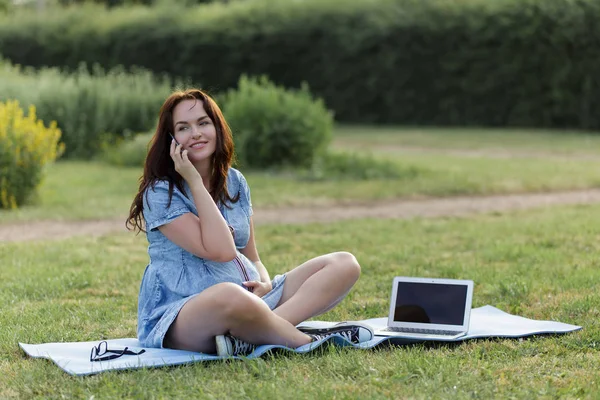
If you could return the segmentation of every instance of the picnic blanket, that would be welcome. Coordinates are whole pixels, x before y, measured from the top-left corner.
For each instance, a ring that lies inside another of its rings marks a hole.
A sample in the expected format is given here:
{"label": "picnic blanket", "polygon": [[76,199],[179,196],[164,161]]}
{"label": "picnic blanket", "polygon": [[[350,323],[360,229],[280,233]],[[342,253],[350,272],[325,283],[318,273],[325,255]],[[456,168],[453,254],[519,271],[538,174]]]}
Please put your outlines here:
{"label": "picnic blanket", "polygon": [[[127,346],[131,350],[136,352],[145,349],[141,355],[125,355],[112,360],[96,362],[89,361],[92,347],[97,346],[100,340],[84,342],[31,344],[19,343],[20,347],[31,357],[50,359],[68,374],[75,375],[88,375],[113,370],[117,370],[169,366],[205,361],[218,360],[223,358],[215,355],[179,350],[153,348],[143,348],[135,337],[106,340],[110,349],[122,349]],[[478,338],[516,338],[542,334],[559,334],[571,332],[581,329],[579,326],[553,321],[534,320],[506,313],[492,306],[488,305],[472,309],[469,329],[466,336],[446,341],[455,342]],[[400,345],[420,342],[422,341],[375,336],[372,340],[358,344],[352,344],[340,336],[334,336],[293,349],[277,345],[261,345],[245,358],[251,359],[262,356],[267,352],[276,349],[298,353],[308,353],[328,342],[341,346],[351,346],[358,349],[367,349],[384,344]],[[386,327],[388,318],[374,318],[360,321],[375,328]],[[329,321],[308,321],[297,325],[307,327],[328,327],[338,323]]]}

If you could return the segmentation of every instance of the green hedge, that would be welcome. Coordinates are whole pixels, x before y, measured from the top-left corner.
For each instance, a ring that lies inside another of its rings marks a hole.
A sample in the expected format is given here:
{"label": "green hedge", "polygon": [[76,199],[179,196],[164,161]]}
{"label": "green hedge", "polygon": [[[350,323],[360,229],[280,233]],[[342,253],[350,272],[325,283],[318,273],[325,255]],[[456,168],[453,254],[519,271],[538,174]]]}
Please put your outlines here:
{"label": "green hedge", "polygon": [[600,2],[596,0],[352,0],[256,1],[183,8],[169,7],[116,9],[109,12],[88,7],[67,9],[57,13],[18,15],[0,21],[0,52],[16,62],[35,66],[64,65],[74,68],[80,61],[101,63],[105,67],[141,65],[154,71],[188,77],[214,92],[235,86],[240,75],[266,75],[278,84],[297,88],[305,80],[315,95],[324,99],[340,121],[438,125],[459,125],[600,128],[600,75],[596,74],[600,59]]}
{"label": "green hedge", "polygon": [[65,157],[85,158],[96,155],[104,141],[113,141],[117,138],[133,133],[147,131],[155,126],[160,107],[173,88],[169,79],[158,79],[148,72],[139,70],[134,73],[127,73],[118,68],[106,72],[98,67],[93,68],[93,74],[88,73],[85,66],[70,74],[62,72],[55,68],[46,68],[36,71],[20,68],[0,61],[0,101],[16,99],[25,107],[35,105],[39,117],[45,121],[56,121],[62,132],[61,142],[65,144]]}

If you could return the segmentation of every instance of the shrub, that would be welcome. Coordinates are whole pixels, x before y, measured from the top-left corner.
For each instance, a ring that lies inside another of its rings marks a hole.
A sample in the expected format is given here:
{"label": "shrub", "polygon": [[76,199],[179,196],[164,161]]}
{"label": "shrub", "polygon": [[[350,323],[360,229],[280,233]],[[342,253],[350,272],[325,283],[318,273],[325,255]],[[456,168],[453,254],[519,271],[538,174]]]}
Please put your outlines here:
{"label": "shrub", "polygon": [[76,72],[70,74],[54,68],[43,68],[40,72],[7,64],[0,66],[0,100],[17,99],[22,104],[35,104],[39,117],[45,121],[56,120],[63,133],[62,140],[66,146],[65,157],[88,158],[96,154],[100,148],[101,139],[107,135],[123,137],[134,132],[146,131],[154,126],[161,104],[171,91],[171,81],[166,78],[158,79],[149,72],[140,69],[128,74],[121,68],[116,68],[107,72],[97,66],[93,67],[91,72],[82,64]]}
{"label": "shrub", "polygon": [[266,77],[250,78],[242,76],[237,90],[230,90],[222,97],[224,114],[232,129],[240,162],[248,167],[263,168],[282,166],[310,166],[316,157],[324,151],[331,140],[333,119],[332,115],[325,107],[322,100],[313,98],[305,84],[300,90],[287,90],[269,81]]}
{"label": "shrub", "polygon": [[123,140],[110,144],[106,142],[103,146],[103,150],[100,158],[105,162],[114,165],[119,166],[142,167],[146,158],[149,143],[154,133],[148,134],[139,134],[132,138],[127,140]]}
{"label": "shrub", "polygon": [[7,12],[9,11],[12,6],[12,1],[10,0],[0,0],[0,13]]}
{"label": "shrub", "polygon": [[43,178],[43,167],[57,158],[63,150],[63,146],[58,144],[61,133],[53,120],[47,128],[42,121],[37,119],[35,106],[30,106],[26,117],[17,100],[0,103],[0,208],[16,208],[22,205],[33,193]]}

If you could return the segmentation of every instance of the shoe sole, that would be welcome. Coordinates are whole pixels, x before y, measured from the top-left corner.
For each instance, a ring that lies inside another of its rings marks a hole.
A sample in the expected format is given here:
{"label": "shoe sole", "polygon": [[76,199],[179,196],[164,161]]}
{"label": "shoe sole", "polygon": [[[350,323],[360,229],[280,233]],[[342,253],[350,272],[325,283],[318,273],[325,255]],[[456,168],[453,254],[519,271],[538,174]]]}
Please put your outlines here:
{"label": "shoe sole", "polygon": [[228,344],[228,340],[226,339],[224,335],[219,335],[215,337],[216,345],[217,355],[223,357],[229,357],[231,356]]}

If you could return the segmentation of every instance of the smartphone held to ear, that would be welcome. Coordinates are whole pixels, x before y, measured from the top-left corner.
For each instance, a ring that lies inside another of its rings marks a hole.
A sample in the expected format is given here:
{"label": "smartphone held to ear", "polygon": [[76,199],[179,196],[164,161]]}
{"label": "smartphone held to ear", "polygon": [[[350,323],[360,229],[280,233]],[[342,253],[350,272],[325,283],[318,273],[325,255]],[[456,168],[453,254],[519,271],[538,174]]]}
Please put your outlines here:
{"label": "smartphone held to ear", "polygon": [[[169,131],[169,134],[172,138],[176,145],[180,145],[179,143],[171,133]],[[183,152],[183,146],[180,150],[180,154],[184,153]]]}
{"label": "smartphone held to ear", "polygon": [[173,133],[172,135],[169,131],[169,135],[172,137],[173,141],[177,144],[175,145],[179,145],[179,144],[173,135]]}

